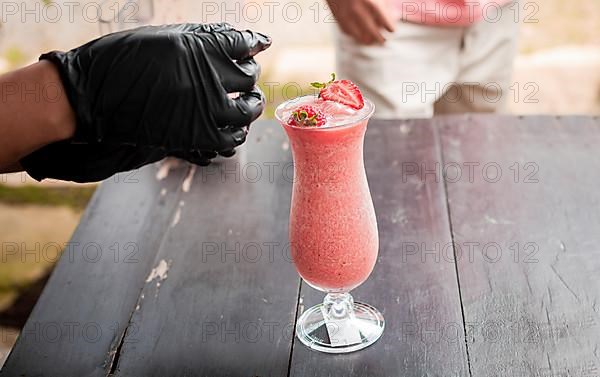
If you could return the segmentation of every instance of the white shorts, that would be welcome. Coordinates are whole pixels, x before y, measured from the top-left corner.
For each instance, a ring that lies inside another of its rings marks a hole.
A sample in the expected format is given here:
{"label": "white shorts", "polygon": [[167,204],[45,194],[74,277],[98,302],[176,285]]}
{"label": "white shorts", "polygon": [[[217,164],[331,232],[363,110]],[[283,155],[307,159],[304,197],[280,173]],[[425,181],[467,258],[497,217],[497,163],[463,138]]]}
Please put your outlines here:
{"label": "white shorts", "polygon": [[385,44],[380,46],[366,46],[357,44],[348,36],[338,31],[336,37],[337,73],[357,83],[367,98],[374,102],[376,109],[375,118],[427,118],[437,114],[468,112],[501,112],[509,95],[513,61],[516,51],[517,36],[519,27],[513,11],[505,5],[501,16],[495,22],[483,20],[468,27],[446,27],[400,22],[396,26],[396,31],[390,35]]}

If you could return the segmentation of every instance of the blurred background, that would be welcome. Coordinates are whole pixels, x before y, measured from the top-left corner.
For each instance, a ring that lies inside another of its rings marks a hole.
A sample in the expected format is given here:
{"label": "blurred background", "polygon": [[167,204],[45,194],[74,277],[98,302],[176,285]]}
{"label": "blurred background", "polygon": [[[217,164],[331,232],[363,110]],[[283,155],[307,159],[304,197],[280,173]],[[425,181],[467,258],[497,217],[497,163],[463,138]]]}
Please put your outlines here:
{"label": "blurred background", "polygon": [[[0,7],[0,74],[34,62],[42,52],[56,49],[68,50],[100,35],[145,24],[226,21],[239,27],[249,28],[271,35],[274,41],[273,47],[258,57],[263,69],[261,84],[268,98],[268,108],[263,117],[272,117],[274,106],[285,99],[294,97],[307,90],[310,81],[326,81],[335,66],[332,31],[337,26],[323,0],[265,1],[134,0],[78,1],[27,0],[23,1],[1,1]],[[509,112],[519,114],[600,114],[600,0],[538,0],[521,3],[519,54],[516,60],[513,81],[522,88],[529,82],[519,101],[509,103]],[[42,289],[62,247],[69,239],[96,186],[51,182],[38,183],[24,174],[0,175],[0,367],[3,362]]]}

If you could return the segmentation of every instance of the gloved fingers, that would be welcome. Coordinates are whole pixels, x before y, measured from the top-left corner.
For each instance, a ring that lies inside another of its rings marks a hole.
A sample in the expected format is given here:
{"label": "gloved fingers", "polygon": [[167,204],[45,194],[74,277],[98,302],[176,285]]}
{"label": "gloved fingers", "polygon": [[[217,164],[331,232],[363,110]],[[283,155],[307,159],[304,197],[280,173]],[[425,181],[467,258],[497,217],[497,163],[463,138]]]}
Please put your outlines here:
{"label": "gloved fingers", "polygon": [[200,151],[203,157],[210,159],[217,157],[217,152],[213,151]]}
{"label": "gloved fingers", "polygon": [[221,141],[219,145],[215,150],[221,155],[228,157],[232,156],[231,151],[236,147],[244,143],[246,139],[249,129],[247,126],[241,127],[233,127],[229,126],[224,128],[219,129]]}
{"label": "gloved fingers", "polygon": [[219,156],[220,155],[227,158],[234,156],[236,154],[236,150],[234,149],[229,149],[231,150],[227,150],[219,152]]}
{"label": "gloved fingers", "polygon": [[231,59],[237,60],[241,60],[253,57],[260,52],[270,47],[272,41],[270,37],[264,34],[248,30],[240,31],[235,29],[216,34],[220,43],[220,44]]}
{"label": "gloved fingers", "polygon": [[227,98],[226,108],[218,114],[217,122],[224,126],[240,127],[248,125],[259,117],[262,113],[264,109],[265,103],[264,95],[258,86],[255,86],[252,91],[241,93],[239,97],[233,98]]}
{"label": "gloved fingers", "polygon": [[224,22],[219,23],[202,24],[192,23],[188,23],[177,25],[177,27],[181,27],[181,30],[185,32],[193,32],[198,34],[201,33],[215,33],[224,32],[228,31],[235,30],[231,24]]}
{"label": "gloved fingers", "polygon": [[205,151],[201,151],[195,150],[197,151],[193,151],[185,152],[179,151],[171,153],[170,156],[182,159],[194,164],[201,166],[206,166],[210,164],[212,158],[217,156],[217,152]]}
{"label": "gloved fingers", "polygon": [[[205,166],[209,165],[212,161],[211,160],[215,158],[219,155],[228,158],[233,156],[236,154],[236,150],[233,148],[225,150],[218,152],[212,151],[198,150],[187,152],[182,152],[180,151],[171,153],[170,156],[182,159],[194,164],[201,166]],[[246,132],[242,131],[236,131],[243,134]]]}
{"label": "gloved fingers", "polygon": [[221,77],[221,82],[225,90],[229,93],[251,91],[255,85],[260,75],[261,67],[254,59],[250,58],[251,59],[241,60],[237,62],[232,61],[226,62],[218,67],[219,73]]}
{"label": "gloved fingers", "polygon": [[198,151],[194,152],[192,152],[187,155],[186,155],[184,159],[191,163],[201,166],[208,166],[211,162],[211,158],[208,157],[202,153]]}

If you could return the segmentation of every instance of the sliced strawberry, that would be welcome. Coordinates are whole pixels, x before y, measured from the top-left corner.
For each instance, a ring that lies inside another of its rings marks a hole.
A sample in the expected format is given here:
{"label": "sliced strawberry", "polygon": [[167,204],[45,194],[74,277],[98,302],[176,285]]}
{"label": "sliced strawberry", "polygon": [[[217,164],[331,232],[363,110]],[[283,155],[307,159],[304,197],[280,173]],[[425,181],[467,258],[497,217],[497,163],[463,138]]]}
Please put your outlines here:
{"label": "sliced strawberry", "polygon": [[321,111],[310,105],[304,105],[295,109],[291,114],[288,120],[288,125],[299,127],[318,127],[323,126],[326,122],[326,117]]}
{"label": "sliced strawberry", "polygon": [[349,80],[335,80],[335,74],[332,74],[332,79],[327,83],[319,83],[317,82],[311,83],[312,86],[320,89],[319,95],[320,99],[338,102],[358,110],[364,107],[364,99],[359,89],[356,84]]}

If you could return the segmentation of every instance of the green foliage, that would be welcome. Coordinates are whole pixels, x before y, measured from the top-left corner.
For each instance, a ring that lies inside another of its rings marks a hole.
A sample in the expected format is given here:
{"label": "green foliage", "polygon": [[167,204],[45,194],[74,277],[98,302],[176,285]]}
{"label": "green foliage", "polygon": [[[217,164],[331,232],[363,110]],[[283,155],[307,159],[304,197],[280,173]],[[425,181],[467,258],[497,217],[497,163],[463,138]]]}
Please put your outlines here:
{"label": "green foliage", "polygon": [[89,201],[96,187],[92,186],[66,187],[47,187],[27,186],[11,187],[13,186],[0,185],[0,203],[13,204],[31,204],[49,206],[66,206],[76,210],[83,210]]}
{"label": "green foliage", "polygon": [[18,46],[12,46],[5,50],[4,56],[7,61],[11,67],[16,68],[22,66],[27,60],[27,56]]}
{"label": "green foliage", "polygon": [[[44,256],[37,254],[32,255],[32,250],[35,250],[36,242],[22,236],[10,236],[16,239],[7,238],[9,234],[5,229],[0,229],[0,240],[4,241],[23,242],[30,248],[26,257],[22,254],[22,250],[16,253],[4,255],[4,259],[0,266],[0,312],[11,305],[20,293],[45,274],[52,268],[55,260],[49,260]],[[56,187],[40,186],[9,186],[0,184],[0,203],[14,205],[57,206],[63,206],[73,209],[78,213],[86,207],[96,187],[89,186]],[[16,215],[3,213],[1,215],[10,217]],[[57,236],[53,233],[49,238],[54,240]],[[38,235],[31,233],[31,237],[35,240]],[[7,245],[3,244],[3,248]]]}

